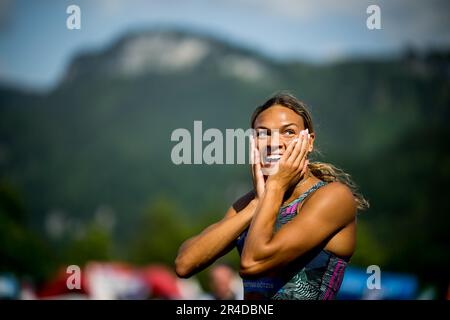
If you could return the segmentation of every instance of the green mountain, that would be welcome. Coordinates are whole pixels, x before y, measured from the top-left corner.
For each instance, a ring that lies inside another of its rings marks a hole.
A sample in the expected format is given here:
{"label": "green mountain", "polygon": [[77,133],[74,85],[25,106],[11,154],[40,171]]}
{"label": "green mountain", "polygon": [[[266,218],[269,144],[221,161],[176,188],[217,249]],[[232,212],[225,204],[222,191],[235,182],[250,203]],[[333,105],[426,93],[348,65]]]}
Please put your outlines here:
{"label": "green mountain", "polygon": [[[0,88],[0,177],[5,190],[15,190],[19,202],[23,203],[27,226],[40,237],[54,242],[69,234],[82,239],[91,220],[110,227],[111,236],[125,259],[128,242],[135,238],[144,212],[155,203],[166,203],[175,216],[188,220],[193,228],[200,228],[204,222],[220,218],[232,201],[251,187],[248,166],[241,165],[174,165],[170,157],[172,148],[171,133],[178,128],[185,128],[192,132],[194,120],[203,120],[203,129],[248,128],[252,110],[279,89],[289,90],[307,103],[312,111],[322,161],[331,162],[351,173],[372,205],[369,211],[360,215],[363,246],[355,256],[355,262],[361,264],[382,264],[392,269],[419,273],[425,280],[447,276],[450,265],[448,229],[449,223],[446,185],[450,172],[448,140],[450,59],[448,53],[408,54],[401,58],[361,59],[323,65],[311,65],[293,61],[277,61],[254,52],[208,36],[170,30],[129,33],[104,50],[79,54],[71,63],[59,85],[44,95],[7,87]],[[2,214],[10,212],[5,195],[2,199]]]}

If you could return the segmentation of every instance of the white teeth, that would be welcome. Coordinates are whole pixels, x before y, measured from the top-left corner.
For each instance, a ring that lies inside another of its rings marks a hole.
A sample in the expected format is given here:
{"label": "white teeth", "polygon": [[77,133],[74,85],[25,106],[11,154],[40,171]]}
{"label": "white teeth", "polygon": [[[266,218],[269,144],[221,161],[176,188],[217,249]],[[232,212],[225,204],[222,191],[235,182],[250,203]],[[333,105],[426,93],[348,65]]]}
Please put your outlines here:
{"label": "white teeth", "polygon": [[266,157],[266,160],[269,162],[275,162],[280,160],[281,156],[282,155],[270,155]]}

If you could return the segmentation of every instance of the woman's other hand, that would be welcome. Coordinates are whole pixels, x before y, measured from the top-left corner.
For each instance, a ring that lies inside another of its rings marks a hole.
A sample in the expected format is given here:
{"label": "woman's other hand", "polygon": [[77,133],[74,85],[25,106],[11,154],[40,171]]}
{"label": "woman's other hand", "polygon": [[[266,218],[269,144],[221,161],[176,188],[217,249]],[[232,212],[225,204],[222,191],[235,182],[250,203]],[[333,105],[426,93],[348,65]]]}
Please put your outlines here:
{"label": "woman's other hand", "polygon": [[299,137],[293,140],[289,145],[277,164],[278,167],[276,173],[269,176],[266,183],[272,187],[286,191],[291,186],[297,184],[307,172],[307,166],[309,162],[307,158],[310,135],[307,129],[300,132]]}
{"label": "woman's other hand", "polygon": [[251,160],[252,172],[253,184],[255,192],[255,196],[256,200],[262,199],[265,189],[265,183],[264,176],[261,169],[261,158],[260,153],[256,146],[256,141],[254,137],[251,137],[250,141],[251,151]]}

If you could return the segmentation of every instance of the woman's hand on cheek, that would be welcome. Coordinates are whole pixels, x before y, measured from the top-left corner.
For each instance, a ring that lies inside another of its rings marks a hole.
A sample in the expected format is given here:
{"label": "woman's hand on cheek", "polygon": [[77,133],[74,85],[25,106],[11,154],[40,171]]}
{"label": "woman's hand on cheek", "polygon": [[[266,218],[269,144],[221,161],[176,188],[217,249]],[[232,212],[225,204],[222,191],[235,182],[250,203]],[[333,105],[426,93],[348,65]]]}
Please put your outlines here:
{"label": "woman's hand on cheek", "polygon": [[252,137],[250,141],[251,145],[251,160],[253,184],[255,193],[256,200],[262,199],[265,189],[265,182],[261,166],[261,158],[260,153],[256,146],[255,138]]}
{"label": "woman's hand on cheek", "polygon": [[292,185],[298,182],[306,172],[308,161],[306,158],[308,152],[309,138],[308,129],[301,132],[298,138],[295,139],[290,143],[277,165],[278,167],[275,173],[269,176],[267,180],[267,187],[286,190]]}

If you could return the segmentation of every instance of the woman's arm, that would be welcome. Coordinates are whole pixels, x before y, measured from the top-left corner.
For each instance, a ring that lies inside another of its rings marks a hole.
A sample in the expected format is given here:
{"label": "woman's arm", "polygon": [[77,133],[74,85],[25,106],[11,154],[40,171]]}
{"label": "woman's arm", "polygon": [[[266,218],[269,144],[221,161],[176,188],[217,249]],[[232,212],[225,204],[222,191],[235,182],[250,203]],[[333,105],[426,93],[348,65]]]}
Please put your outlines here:
{"label": "woman's arm", "polygon": [[241,275],[245,276],[256,275],[285,264],[291,261],[318,246],[343,227],[353,220],[356,210],[356,205],[351,191],[344,185],[336,182],[323,187],[315,192],[303,206],[301,215],[297,215],[291,222],[283,226],[277,233],[273,234],[274,224],[286,190],[290,185],[294,184],[305,174],[307,163],[306,157],[309,140],[308,134],[303,132],[295,143],[291,143],[286,150],[279,162],[278,172],[267,179],[264,192],[250,226],[241,257]]}
{"label": "woman's arm", "polygon": [[284,265],[322,244],[339,230],[355,219],[356,205],[351,191],[343,184],[335,182],[318,189],[304,205],[300,214],[287,224],[282,226],[278,232],[273,234],[274,223],[284,194],[274,185],[266,184],[266,192],[256,212],[247,235],[241,259],[241,276],[248,276],[257,275]]}
{"label": "woman's arm", "polygon": [[180,277],[187,278],[207,267],[217,259],[231,250],[234,246],[234,242],[237,238],[248,226],[252,218],[257,205],[257,199],[249,199],[249,195],[245,195],[246,199],[239,200],[246,203],[243,209],[241,210],[235,206],[230,207],[223,219],[207,228],[198,235],[186,240],[180,247],[175,263],[175,268],[176,274]]}
{"label": "woman's arm", "polygon": [[210,226],[198,235],[185,241],[180,248],[175,263],[175,269],[178,276],[186,278],[202,270],[221,256],[227,253],[234,247],[236,238],[248,227],[256,209],[257,205],[263,194],[264,190],[264,179],[261,171],[260,156],[255,146],[254,136],[250,139],[251,151],[251,168],[254,190],[248,193],[235,202],[228,210],[224,218],[220,221]]}

